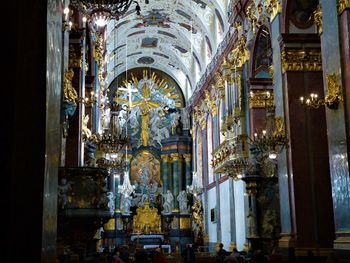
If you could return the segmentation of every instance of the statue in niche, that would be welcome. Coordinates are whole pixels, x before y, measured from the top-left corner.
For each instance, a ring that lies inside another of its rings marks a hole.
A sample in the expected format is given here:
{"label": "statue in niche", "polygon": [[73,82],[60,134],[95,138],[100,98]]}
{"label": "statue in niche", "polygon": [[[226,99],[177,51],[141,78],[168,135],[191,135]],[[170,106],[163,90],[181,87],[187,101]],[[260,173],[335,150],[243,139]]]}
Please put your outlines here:
{"label": "statue in niche", "polygon": [[130,213],[130,208],[132,205],[132,199],[133,199],[131,195],[121,195],[121,210],[122,214],[129,215]]}
{"label": "statue in niche", "polygon": [[248,233],[249,237],[257,237],[256,220],[256,219],[255,215],[254,215],[252,210],[250,208],[249,214],[248,212],[247,219]]}
{"label": "statue in niche", "polygon": [[179,203],[180,214],[188,214],[189,212],[188,202],[187,193],[185,190],[182,190],[177,197],[177,200]]}
{"label": "statue in niche", "polygon": [[170,190],[166,190],[168,191],[164,194],[162,194],[164,201],[163,205],[163,209],[162,213],[165,215],[171,214],[173,209],[173,203],[174,199],[173,195]]}
{"label": "statue in niche", "polygon": [[72,190],[72,186],[73,182],[68,182],[66,178],[62,178],[61,181],[61,182],[58,186],[58,203],[62,209],[66,208],[66,207],[68,203],[68,192]]}

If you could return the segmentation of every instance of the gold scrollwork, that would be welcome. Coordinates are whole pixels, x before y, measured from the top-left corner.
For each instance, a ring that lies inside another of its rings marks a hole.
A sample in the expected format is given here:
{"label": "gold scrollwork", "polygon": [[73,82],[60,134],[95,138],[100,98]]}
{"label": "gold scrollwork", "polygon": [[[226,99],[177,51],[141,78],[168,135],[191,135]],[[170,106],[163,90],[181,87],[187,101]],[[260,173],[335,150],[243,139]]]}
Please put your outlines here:
{"label": "gold scrollwork", "polygon": [[321,35],[323,31],[323,22],[322,20],[323,16],[322,9],[320,4],[319,3],[316,9],[313,13],[314,17],[314,20],[318,30],[318,34]]}
{"label": "gold scrollwork", "polygon": [[255,34],[257,25],[258,17],[257,19],[256,13],[257,9],[256,8],[255,2],[254,1],[249,4],[246,11],[248,20],[251,26],[251,29],[254,34]]}
{"label": "gold scrollwork", "polygon": [[230,62],[232,63],[234,67],[242,67],[249,59],[249,51],[246,46],[246,36],[242,35],[240,39],[238,41],[236,48],[231,51],[231,56],[232,58]]}
{"label": "gold scrollwork", "polygon": [[264,90],[255,90],[250,92],[249,101],[249,108],[269,108],[274,106],[274,97],[273,93],[268,92]]}
{"label": "gold scrollwork", "polygon": [[270,21],[274,21],[273,20],[277,15],[277,14],[281,12],[282,9],[281,8],[280,1],[278,0],[265,0],[264,5],[266,11],[270,16]]}
{"label": "gold scrollwork", "polygon": [[142,233],[146,234],[157,233],[161,233],[161,219],[157,209],[149,207],[149,203],[145,202],[144,206],[136,209],[136,214],[133,218],[133,232],[136,233]]}
{"label": "gold scrollwork", "polygon": [[71,69],[69,69],[65,71],[64,76],[64,88],[63,86],[64,94],[64,100],[65,100],[71,103],[76,104],[78,99],[78,95],[72,84],[72,82],[74,75],[74,71]]}
{"label": "gold scrollwork", "polygon": [[350,0],[338,0],[338,5],[337,3],[338,9],[338,14],[341,14],[345,9],[350,8]]}
{"label": "gold scrollwork", "polygon": [[325,97],[325,104],[328,108],[333,109],[337,109],[340,102],[344,101],[343,100],[341,88],[341,85],[338,84],[338,75],[334,74],[328,74],[326,75],[327,89],[327,94]]}
{"label": "gold scrollwork", "polygon": [[284,73],[287,71],[322,71],[322,58],[320,49],[314,49],[310,48],[306,49],[294,48],[290,48],[282,51],[281,57],[282,61],[282,72]]}
{"label": "gold scrollwork", "polygon": [[185,162],[190,163],[191,163],[192,157],[191,159],[191,154],[183,154],[183,156],[185,160]]}

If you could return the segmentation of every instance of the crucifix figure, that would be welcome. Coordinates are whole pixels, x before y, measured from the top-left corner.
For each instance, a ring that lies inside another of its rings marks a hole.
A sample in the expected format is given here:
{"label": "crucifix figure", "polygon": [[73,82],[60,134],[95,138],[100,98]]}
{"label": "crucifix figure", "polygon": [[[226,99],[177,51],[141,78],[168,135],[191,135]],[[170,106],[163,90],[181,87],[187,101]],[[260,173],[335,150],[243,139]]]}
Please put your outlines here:
{"label": "crucifix figure", "polygon": [[132,93],[134,92],[138,92],[138,90],[134,88],[133,89],[130,83],[128,83],[127,86],[127,88],[119,88],[119,90],[126,91],[128,92],[129,105],[128,106],[130,110],[132,106]]}
{"label": "crucifix figure", "polygon": [[151,92],[150,90],[145,83],[142,88],[142,99],[139,100],[134,103],[133,107],[139,107],[141,110],[141,133],[142,145],[144,146],[148,146],[149,136],[149,128],[150,110],[153,109],[161,107],[160,104],[157,103],[151,100],[150,96]]}

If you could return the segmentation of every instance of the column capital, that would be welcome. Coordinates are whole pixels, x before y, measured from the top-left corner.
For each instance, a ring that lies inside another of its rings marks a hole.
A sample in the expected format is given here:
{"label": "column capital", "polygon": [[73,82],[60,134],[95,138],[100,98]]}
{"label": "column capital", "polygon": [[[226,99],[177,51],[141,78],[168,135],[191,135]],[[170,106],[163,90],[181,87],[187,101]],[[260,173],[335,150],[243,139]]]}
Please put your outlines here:
{"label": "column capital", "polygon": [[172,161],[178,161],[180,157],[181,156],[177,153],[174,153],[170,154],[170,157]]}
{"label": "column capital", "polygon": [[170,156],[167,154],[163,154],[162,156],[161,154],[161,158],[162,162],[169,162],[170,160]]}
{"label": "column capital", "polygon": [[191,162],[191,154],[183,154],[183,156],[185,160],[185,162]]}

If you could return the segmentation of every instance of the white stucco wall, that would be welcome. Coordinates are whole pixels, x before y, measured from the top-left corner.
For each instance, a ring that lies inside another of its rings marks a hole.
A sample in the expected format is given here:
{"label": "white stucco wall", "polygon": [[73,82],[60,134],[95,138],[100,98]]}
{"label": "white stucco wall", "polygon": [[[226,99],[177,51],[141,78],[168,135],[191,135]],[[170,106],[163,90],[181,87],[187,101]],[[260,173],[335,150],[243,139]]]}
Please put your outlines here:
{"label": "white stucco wall", "polygon": [[230,218],[231,220],[230,211],[230,207],[229,184],[229,180],[226,180],[226,181],[220,184],[220,207],[221,227],[222,239],[221,241],[224,245],[224,249],[228,250],[231,240],[231,235]]}
{"label": "white stucco wall", "polygon": [[216,207],[216,189],[215,187],[209,190],[208,191],[208,212],[207,216],[208,224],[208,228],[209,242],[217,242],[217,226],[215,222],[211,222],[210,213],[211,209]]}
{"label": "white stucco wall", "polygon": [[244,200],[244,182],[241,180],[237,181],[234,181],[234,188],[235,204],[235,208],[236,238],[236,242],[237,248],[239,251],[243,250],[244,243],[246,242],[245,223],[245,212],[244,207],[245,209]]}

